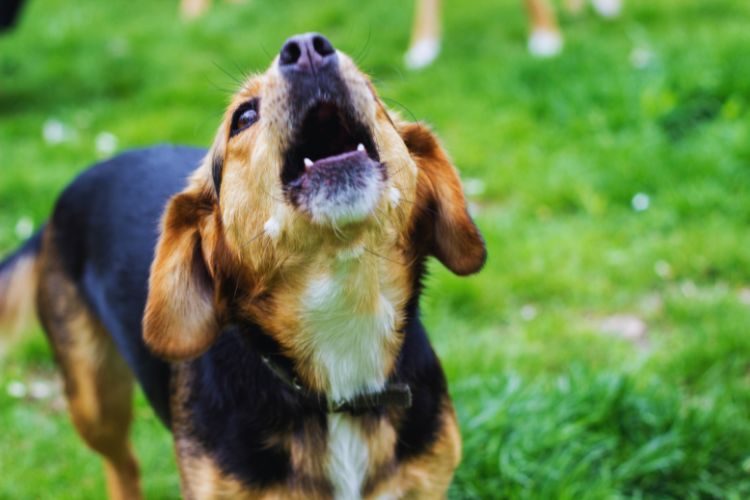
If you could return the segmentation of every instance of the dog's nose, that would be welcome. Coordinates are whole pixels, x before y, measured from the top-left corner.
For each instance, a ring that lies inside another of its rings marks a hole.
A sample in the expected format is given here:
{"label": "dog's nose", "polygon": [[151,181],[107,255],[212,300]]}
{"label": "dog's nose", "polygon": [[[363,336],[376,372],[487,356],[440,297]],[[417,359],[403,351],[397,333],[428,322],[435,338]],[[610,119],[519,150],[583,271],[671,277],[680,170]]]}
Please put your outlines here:
{"label": "dog's nose", "polygon": [[307,33],[289,38],[282,46],[279,57],[279,66],[283,74],[288,75],[301,72],[314,74],[329,67],[334,65],[337,60],[337,55],[333,46],[327,38],[317,33]]}

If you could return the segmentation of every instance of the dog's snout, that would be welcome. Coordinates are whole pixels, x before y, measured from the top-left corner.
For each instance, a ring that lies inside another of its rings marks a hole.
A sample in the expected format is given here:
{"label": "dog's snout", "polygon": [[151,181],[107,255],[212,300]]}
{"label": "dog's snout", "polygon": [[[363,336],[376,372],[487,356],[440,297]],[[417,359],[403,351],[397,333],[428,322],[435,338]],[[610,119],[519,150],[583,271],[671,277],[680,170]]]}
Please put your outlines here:
{"label": "dog's snout", "polygon": [[300,72],[307,73],[315,73],[328,67],[333,65],[337,59],[336,51],[330,41],[322,35],[317,33],[308,33],[289,38],[284,44],[281,49],[279,57],[279,66],[285,75],[295,74]]}

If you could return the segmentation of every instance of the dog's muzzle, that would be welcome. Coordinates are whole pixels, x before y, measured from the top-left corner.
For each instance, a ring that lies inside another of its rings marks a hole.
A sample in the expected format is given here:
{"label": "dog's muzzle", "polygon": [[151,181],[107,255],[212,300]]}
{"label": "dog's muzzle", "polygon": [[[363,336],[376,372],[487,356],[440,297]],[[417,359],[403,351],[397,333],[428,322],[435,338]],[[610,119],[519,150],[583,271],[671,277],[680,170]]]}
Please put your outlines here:
{"label": "dog's muzzle", "polygon": [[330,42],[320,34],[311,33],[293,37],[286,41],[281,50],[278,60],[279,69],[287,83],[290,107],[291,135],[285,152],[281,178],[284,191],[289,202],[310,216],[315,223],[340,225],[363,220],[373,213],[378,203],[386,178],[385,168],[380,162],[376,146],[370,130],[353,107],[348,88],[341,76],[338,55]]}

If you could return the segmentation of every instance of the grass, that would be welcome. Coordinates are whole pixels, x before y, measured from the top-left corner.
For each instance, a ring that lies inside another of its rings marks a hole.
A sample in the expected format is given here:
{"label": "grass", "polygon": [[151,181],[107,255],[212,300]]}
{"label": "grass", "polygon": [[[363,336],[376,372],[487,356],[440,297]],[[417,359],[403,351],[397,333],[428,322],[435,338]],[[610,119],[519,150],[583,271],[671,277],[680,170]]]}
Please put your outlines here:
{"label": "grass", "polygon": [[[264,68],[286,36],[300,31],[321,30],[370,72],[389,106],[433,124],[462,171],[491,254],[486,269],[476,277],[460,280],[434,264],[423,313],[449,377],[464,436],[464,459],[451,490],[451,498],[750,498],[750,217],[750,7],[745,0],[628,0],[622,18],[608,23],[590,14],[560,17],[566,36],[565,54],[553,60],[534,60],[526,54],[524,16],[516,1],[445,2],[445,49],[437,64],[421,72],[405,73],[399,59],[407,41],[412,7],[395,0],[361,3],[250,0],[243,5],[219,2],[202,21],[187,25],[176,19],[177,2],[116,2],[31,0],[18,29],[0,39],[0,249],[9,251],[21,242],[15,229],[23,217],[41,225],[60,190],[85,166],[109,153],[95,147],[103,131],[116,136],[118,150],[162,141],[208,145],[237,74]],[[79,442],[57,399],[14,398],[6,391],[12,381],[51,380],[55,375],[50,353],[38,331],[19,344],[0,365],[0,498],[100,498],[105,490],[99,460]],[[134,435],[148,498],[177,498],[178,481],[169,438],[139,395]],[[634,341],[602,331],[607,319],[624,317],[647,325],[646,335]],[[42,139],[45,125],[49,136],[62,127],[63,142],[52,144]]]}

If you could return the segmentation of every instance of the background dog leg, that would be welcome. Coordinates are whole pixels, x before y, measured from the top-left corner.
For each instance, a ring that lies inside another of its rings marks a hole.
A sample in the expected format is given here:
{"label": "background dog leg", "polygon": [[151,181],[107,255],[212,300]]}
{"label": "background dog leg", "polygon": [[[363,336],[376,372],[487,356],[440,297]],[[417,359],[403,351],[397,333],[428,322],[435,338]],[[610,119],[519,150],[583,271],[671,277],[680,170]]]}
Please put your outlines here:
{"label": "background dog leg", "polygon": [[592,0],[592,4],[597,13],[603,17],[608,18],[613,18],[618,17],[620,13],[622,8],[622,4],[621,0]]}
{"label": "background dog leg", "polygon": [[405,65],[411,69],[418,69],[427,66],[433,62],[440,52],[440,39],[441,35],[440,16],[440,0],[416,0],[415,16],[412,33],[410,46],[405,55]]}
{"label": "background dog leg", "polygon": [[528,48],[531,54],[538,57],[549,57],[557,55],[561,52],[563,44],[562,36],[558,27],[554,12],[547,0],[525,0],[526,8],[528,12],[530,24],[530,33],[528,43]]}
{"label": "background dog leg", "polygon": [[566,0],[564,5],[568,12],[575,14],[580,14],[583,9],[585,5],[584,0]]}
{"label": "background dog leg", "polygon": [[42,268],[38,299],[40,318],[54,351],[63,375],[66,395],[72,420],[77,431],[87,444],[103,457],[104,461],[109,497],[113,499],[141,499],[138,466],[128,440],[132,411],[133,376],[108,334],[77,294],[75,286],[54,263],[54,259],[46,258]]}
{"label": "background dog leg", "polygon": [[180,8],[181,14],[183,18],[188,20],[200,17],[210,6],[212,0],[182,0]]}

